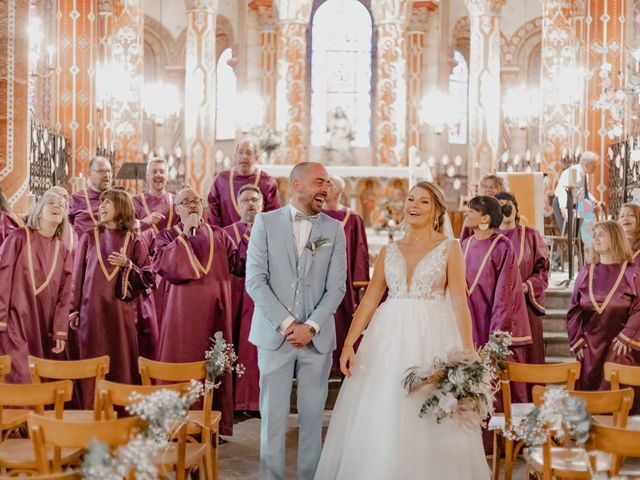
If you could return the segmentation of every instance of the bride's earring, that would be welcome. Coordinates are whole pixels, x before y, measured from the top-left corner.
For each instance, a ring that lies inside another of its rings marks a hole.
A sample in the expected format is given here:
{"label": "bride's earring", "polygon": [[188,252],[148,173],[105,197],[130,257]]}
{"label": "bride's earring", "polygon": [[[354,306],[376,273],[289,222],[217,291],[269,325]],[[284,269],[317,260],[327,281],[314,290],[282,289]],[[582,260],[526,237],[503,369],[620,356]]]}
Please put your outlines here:
{"label": "bride's earring", "polygon": [[433,226],[434,230],[437,231],[439,227],[439,223],[438,220],[435,220]]}
{"label": "bride's earring", "polygon": [[489,228],[489,224],[487,223],[480,223],[478,227],[480,230],[485,231]]}

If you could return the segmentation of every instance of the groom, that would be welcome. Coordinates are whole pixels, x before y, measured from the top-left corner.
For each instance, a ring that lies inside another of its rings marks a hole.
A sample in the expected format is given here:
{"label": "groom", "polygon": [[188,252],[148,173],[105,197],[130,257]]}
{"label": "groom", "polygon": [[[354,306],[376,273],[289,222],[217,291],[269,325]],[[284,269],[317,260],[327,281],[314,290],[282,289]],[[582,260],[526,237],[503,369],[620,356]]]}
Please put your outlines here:
{"label": "groom", "polygon": [[335,341],[334,313],[341,302],[345,292],[346,270],[345,237],[341,223],[321,213],[329,189],[329,175],[322,164],[304,161],[293,168],[290,177],[291,203],[282,208],[258,215],[253,226],[247,255],[246,288],[255,305],[249,340],[258,347],[258,364],[260,372],[261,447],[260,454],[260,480],[283,480],[285,471],[285,438],[293,376],[297,377],[297,406],[300,423],[297,467],[299,480],[312,480],[321,454],[323,414]]}

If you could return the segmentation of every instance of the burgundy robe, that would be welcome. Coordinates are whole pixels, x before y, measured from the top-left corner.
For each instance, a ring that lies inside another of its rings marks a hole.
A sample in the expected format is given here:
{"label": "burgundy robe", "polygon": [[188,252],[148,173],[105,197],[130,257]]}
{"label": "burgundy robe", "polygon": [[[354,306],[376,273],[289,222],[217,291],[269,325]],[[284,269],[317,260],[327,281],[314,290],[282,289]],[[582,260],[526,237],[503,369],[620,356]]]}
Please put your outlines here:
{"label": "burgundy robe", "polygon": [[[96,227],[82,236],[76,251],[73,278],[73,296],[72,311],[79,311],[79,358],[84,359],[106,355],[110,355],[110,369],[107,379],[128,384],[137,383],[139,378],[137,365],[138,349],[136,330],[137,315],[135,298],[146,290],[153,280],[147,249],[139,237],[132,232]],[[119,252],[123,247],[127,257],[132,261],[128,267],[123,268],[111,266],[108,262],[108,256],[114,251]],[[82,394],[85,409],[93,403],[93,382],[83,382]]]}
{"label": "burgundy robe", "polygon": [[[593,277],[592,286],[593,300],[590,296],[589,281],[591,265],[585,265],[576,278],[571,306],[567,316],[567,330],[572,351],[576,352],[582,349],[584,353],[580,378],[576,387],[581,390],[609,390],[609,383],[604,380],[603,366],[606,361],[636,366],[640,365],[640,270],[630,262],[620,277],[622,266],[618,264],[595,264],[593,268]],[[617,355],[612,344],[615,337],[630,348],[628,355]],[[605,298],[613,291],[612,295],[608,303]],[[639,404],[635,402],[636,409]],[[638,389],[636,395],[640,394]]]}
{"label": "burgundy robe", "polygon": [[511,230],[500,230],[513,244],[519,266],[522,281],[528,286],[528,291],[525,296],[533,343],[527,347],[526,363],[544,364],[545,360],[543,333],[543,327],[541,318],[545,313],[545,291],[548,285],[548,276],[550,267],[548,253],[543,239],[537,230],[519,224],[517,227]]}
{"label": "burgundy robe", "polygon": [[72,257],[64,241],[55,237],[48,238],[26,227],[14,231],[5,241],[0,252],[0,335],[0,355],[10,354],[12,359],[12,369],[6,380],[11,383],[31,383],[27,360],[28,354],[43,358],[62,360],[64,356],[50,352],[58,339],[67,341],[67,335],[72,292],[71,287]]}
{"label": "burgundy robe", "polygon": [[343,209],[338,211],[322,210],[325,214],[341,222],[344,228],[346,240],[347,276],[345,297],[334,314],[337,346],[333,353],[332,375],[341,376],[339,359],[353,316],[359,303],[359,290],[368,286],[370,278],[369,273],[369,257],[366,233],[364,223],[360,215],[350,209]]}
{"label": "burgundy robe", "polygon": [[[257,347],[248,341],[254,309],[254,302],[245,290],[245,278],[231,277],[232,288],[231,292],[233,309],[233,338],[238,356],[238,361],[246,368],[243,375],[235,378],[234,399],[234,409],[238,411],[259,411],[259,401],[260,391]],[[250,235],[250,225],[245,222],[240,221],[228,226],[224,229],[235,242],[238,248],[238,257],[245,263]]]}
{"label": "burgundy robe", "polygon": [[[211,339],[216,331],[221,331],[227,343],[232,341],[231,273],[243,272],[236,247],[232,240],[221,228],[202,223],[193,238],[182,233],[182,225],[163,231],[156,237],[155,254],[153,261],[154,271],[162,277],[165,281],[160,337],[157,358],[163,362],[191,362],[203,360],[205,351],[211,346]],[[233,392],[231,375],[223,377],[221,386],[214,394],[214,407],[222,412],[221,434],[231,435],[233,423]]]}
{"label": "burgundy robe", "polygon": [[247,176],[237,174],[234,169],[221,171],[216,177],[208,195],[209,213],[208,221],[212,225],[224,227],[240,221],[240,213],[236,198],[238,190],[246,184],[256,185],[262,192],[265,212],[280,208],[277,183],[274,178],[259,169]]}
{"label": "burgundy robe", "polygon": [[100,200],[101,192],[96,191],[91,188],[79,191],[69,196],[69,204],[68,215],[69,221],[73,228],[77,242],[84,233],[99,225],[99,216],[98,212],[101,201]]}
{"label": "burgundy robe", "polygon": [[132,197],[133,204],[135,209],[136,217],[140,220],[155,212],[163,214],[165,218],[160,220],[157,224],[153,225],[147,224],[141,224],[142,231],[150,229],[157,235],[162,230],[171,228],[179,222],[179,217],[175,212],[173,206],[173,198],[171,194],[167,192],[162,197],[157,197],[147,192],[143,192]]}
{"label": "burgundy robe", "polygon": [[0,211],[0,246],[3,244],[4,240],[8,237],[11,232],[20,228],[20,225],[16,218],[10,213],[5,211]]}

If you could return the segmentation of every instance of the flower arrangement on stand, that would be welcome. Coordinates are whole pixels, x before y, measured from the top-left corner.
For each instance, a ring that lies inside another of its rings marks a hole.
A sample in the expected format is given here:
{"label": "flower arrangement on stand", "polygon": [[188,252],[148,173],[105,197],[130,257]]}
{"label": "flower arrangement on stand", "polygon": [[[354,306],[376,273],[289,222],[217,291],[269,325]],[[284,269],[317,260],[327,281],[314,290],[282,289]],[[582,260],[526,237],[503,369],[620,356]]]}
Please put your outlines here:
{"label": "flower arrangement on stand", "polygon": [[219,331],[214,334],[211,347],[205,353],[207,377],[206,382],[206,387],[218,388],[222,382],[218,379],[226,374],[230,374],[235,371],[237,376],[243,376],[245,369],[242,364],[237,363],[238,358],[236,353],[232,344],[225,341],[222,332]]}
{"label": "flower arrangement on stand", "polygon": [[402,380],[402,386],[407,394],[417,394],[425,396],[418,417],[433,417],[438,424],[448,419],[454,421],[461,427],[471,429],[479,429],[493,412],[494,395],[498,389],[498,374],[506,368],[506,359],[510,353],[511,336],[508,332],[496,331],[491,335],[487,344],[477,351],[454,349],[448,352],[445,359],[436,359],[432,367],[426,370],[416,366],[407,370]]}

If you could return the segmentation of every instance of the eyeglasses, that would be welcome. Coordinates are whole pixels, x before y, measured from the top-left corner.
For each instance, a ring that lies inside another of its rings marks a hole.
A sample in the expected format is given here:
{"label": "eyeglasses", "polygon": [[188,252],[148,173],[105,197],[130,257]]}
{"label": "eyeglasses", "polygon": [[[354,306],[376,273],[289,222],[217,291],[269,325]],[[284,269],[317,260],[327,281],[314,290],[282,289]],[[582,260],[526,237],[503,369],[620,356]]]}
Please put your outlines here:
{"label": "eyeglasses", "polygon": [[91,172],[96,173],[103,176],[106,175],[112,175],[112,170],[91,170]]}
{"label": "eyeglasses", "polygon": [[190,200],[186,199],[178,203],[178,205],[185,207],[196,207],[201,205],[202,201],[202,199],[198,198],[197,198]]}

